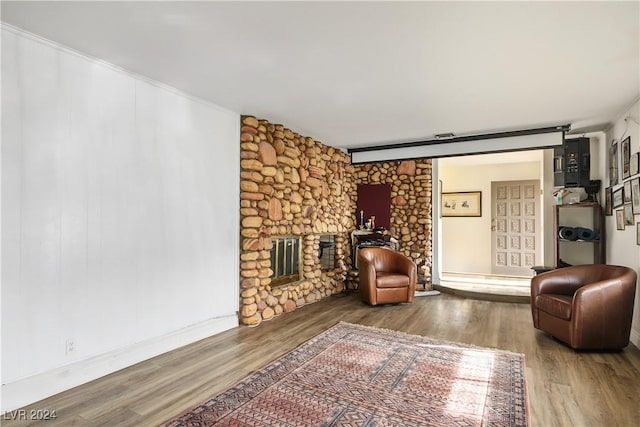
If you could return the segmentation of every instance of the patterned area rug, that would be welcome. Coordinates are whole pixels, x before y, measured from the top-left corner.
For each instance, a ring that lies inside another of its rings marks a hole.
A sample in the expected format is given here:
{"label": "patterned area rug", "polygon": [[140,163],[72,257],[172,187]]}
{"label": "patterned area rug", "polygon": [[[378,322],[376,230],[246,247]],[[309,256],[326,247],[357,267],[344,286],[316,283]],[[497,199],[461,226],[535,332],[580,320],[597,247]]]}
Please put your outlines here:
{"label": "patterned area rug", "polygon": [[523,355],[431,339],[387,330],[345,323],[339,323],[210,400],[167,423],[166,427],[223,425],[234,426],[528,426],[529,422]]}

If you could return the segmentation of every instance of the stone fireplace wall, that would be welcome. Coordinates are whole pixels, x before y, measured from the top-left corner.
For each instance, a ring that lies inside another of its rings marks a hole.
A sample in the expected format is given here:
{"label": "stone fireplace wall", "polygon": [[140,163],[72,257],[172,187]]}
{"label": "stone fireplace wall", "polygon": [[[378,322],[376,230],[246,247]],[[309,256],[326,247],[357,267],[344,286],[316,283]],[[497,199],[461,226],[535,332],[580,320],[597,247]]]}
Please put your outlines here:
{"label": "stone fireplace wall", "polygon": [[[240,290],[241,294],[240,319],[244,325],[257,325],[262,321],[341,291],[350,265],[350,233],[355,227],[353,215],[355,203],[354,169],[347,154],[307,137],[301,136],[282,126],[248,116],[243,116],[241,130],[241,156],[240,205],[241,231]],[[270,278],[273,273],[270,258],[271,236],[303,236],[302,281],[272,288]],[[336,269],[323,272],[318,256],[319,243],[321,234],[335,234]]]}
{"label": "stone fireplace wall", "polygon": [[[409,160],[408,161],[367,163],[354,166],[355,192],[358,184],[382,184],[387,183],[391,185],[391,224],[389,232],[400,241],[400,251],[411,258],[419,266],[418,273],[426,276],[430,281],[432,265],[432,228],[431,205],[432,173],[430,159]],[[346,284],[351,288],[356,286],[357,274],[351,274],[351,280]]]}

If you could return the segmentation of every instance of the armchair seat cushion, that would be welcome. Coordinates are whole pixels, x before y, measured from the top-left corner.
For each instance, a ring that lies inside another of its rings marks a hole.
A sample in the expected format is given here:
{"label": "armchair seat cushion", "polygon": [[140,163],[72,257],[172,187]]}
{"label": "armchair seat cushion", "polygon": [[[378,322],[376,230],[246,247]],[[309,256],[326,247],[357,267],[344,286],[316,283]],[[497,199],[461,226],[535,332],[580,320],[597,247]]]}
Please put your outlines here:
{"label": "armchair seat cushion", "polygon": [[377,288],[385,288],[408,287],[409,285],[409,276],[400,274],[387,273],[383,272],[377,272],[376,283]]}
{"label": "armchair seat cushion", "polygon": [[543,311],[555,317],[565,320],[569,320],[571,317],[571,310],[573,297],[564,295],[554,294],[543,294],[537,296],[536,299],[535,304],[539,310]]}

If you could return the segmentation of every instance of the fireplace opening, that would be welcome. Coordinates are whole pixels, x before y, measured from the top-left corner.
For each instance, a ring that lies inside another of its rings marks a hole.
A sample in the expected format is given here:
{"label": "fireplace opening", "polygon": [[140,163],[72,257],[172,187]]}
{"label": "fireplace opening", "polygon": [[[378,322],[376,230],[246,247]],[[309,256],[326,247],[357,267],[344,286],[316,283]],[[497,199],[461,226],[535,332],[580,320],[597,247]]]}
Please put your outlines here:
{"label": "fireplace opening", "polygon": [[270,252],[271,268],[273,272],[271,279],[272,286],[277,286],[297,281],[301,279],[300,275],[301,245],[301,237],[293,237],[283,236],[272,238],[272,247]]}
{"label": "fireplace opening", "polygon": [[322,271],[326,271],[333,270],[335,267],[335,235],[321,235],[319,243],[318,257],[320,261]]}

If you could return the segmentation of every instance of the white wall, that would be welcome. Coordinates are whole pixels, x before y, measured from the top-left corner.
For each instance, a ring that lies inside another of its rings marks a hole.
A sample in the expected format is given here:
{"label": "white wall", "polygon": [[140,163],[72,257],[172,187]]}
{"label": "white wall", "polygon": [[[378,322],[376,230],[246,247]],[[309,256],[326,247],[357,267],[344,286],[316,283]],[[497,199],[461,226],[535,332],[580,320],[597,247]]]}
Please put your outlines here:
{"label": "white wall", "polygon": [[[605,217],[606,239],[606,253],[607,263],[627,266],[633,268],[640,274],[640,247],[636,243],[636,226],[626,226],[624,230],[616,230],[615,211],[614,215]],[[631,153],[640,152],[640,101],[637,101],[633,106],[618,118],[613,126],[606,131],[605,143],[600,144],[600,158],[608,160],[600,162],[600,172],[603,182],[603,186],[609,186],[608,151],[612,141],[616,140],[620,144],[625,137],[630,136],[631,148]],[[632,327],[632,342],[640,348],[640,288],[636,288],[634,319]],[[618,164],[620,185],[614,186],[614,190],[622,186],[622,165]],[[640,218],[636,214],[635,223],[640,222]],[[631,117],[625,121],[625,117]],[[618,159],[621,163],[621,155]],[[619,153],[621,152],[619,145]]]}
{"label": "white wall", "polygon": [[[441,218],[442,271],[481,274],[490,274],[492,265],[491,258],[491,181],[542,180],[541,172],[544,161],[544,151],[540,150],[536,152],[537,161],[519,161],[519,153],[487,155],[487,161],[481,164],[466,163],[464,158],[459,160],[453,159],[438,159],[438,176],[442,184],[442,192],[473,191],[482,191],[482,217],[445,217]],[[491,155],[497,160],[507,156],[513,158],[513,163],[491,163]]]}
{"label": "white wall", "polygon": [[150,357],[237,325],[238,290],[239,115],[4,26],[2,43],[2,411],[13,409]]}

